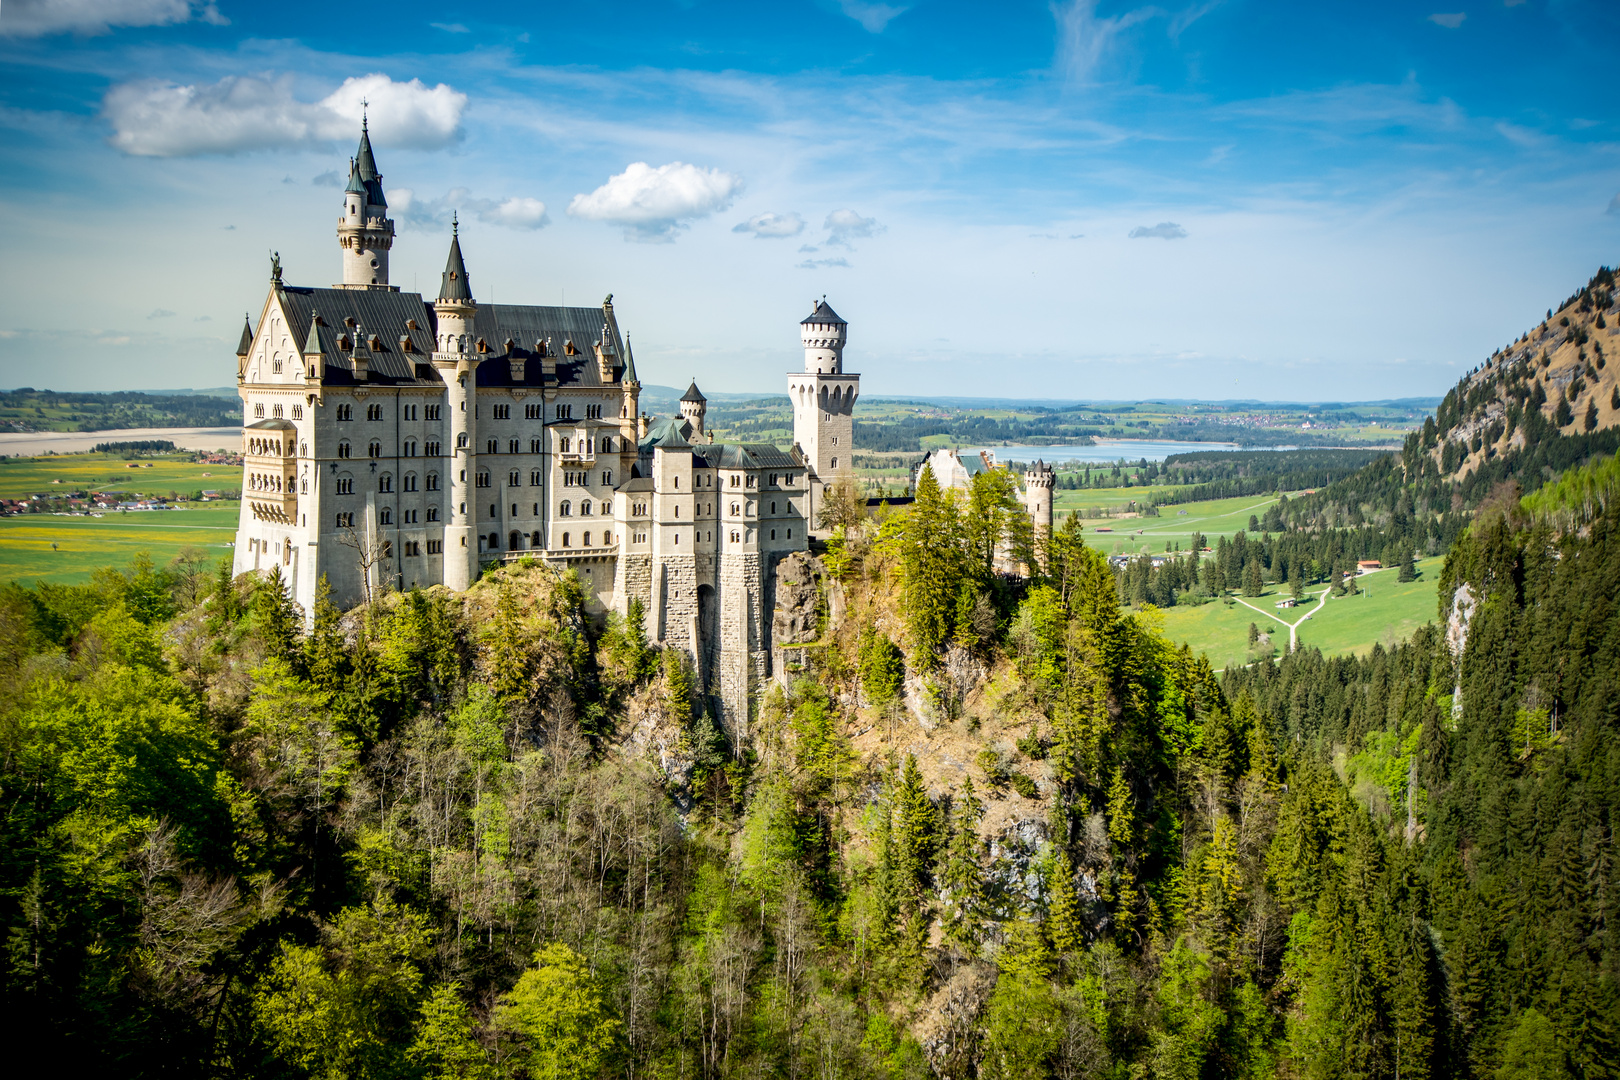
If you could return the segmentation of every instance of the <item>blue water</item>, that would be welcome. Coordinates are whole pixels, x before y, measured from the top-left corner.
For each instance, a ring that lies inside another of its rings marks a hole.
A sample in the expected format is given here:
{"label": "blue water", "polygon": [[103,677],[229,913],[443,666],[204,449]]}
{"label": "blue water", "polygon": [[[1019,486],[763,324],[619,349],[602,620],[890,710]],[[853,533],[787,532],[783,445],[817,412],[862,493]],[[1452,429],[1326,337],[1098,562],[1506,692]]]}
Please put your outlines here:
{"label": "blue water", "polygon": [[[1238,444],[1227,442],[1188,442],[1141,440],[1098,440],[1094,446],[1057,445],[1049,446],[996,446],[983,448],[993,451],[1000,462],[1014,461],[1029,462],[1040,459],[1050,463],[1073,462],[1111,464],[1121,459],[1131,463],[1145,459],[1151,462],[1162,462],[1167,456],[1204,451],[1229,451],[1241,449]],[[1282,450],[1298,448],[1291,446],[1267,446],[1248,449]]]}

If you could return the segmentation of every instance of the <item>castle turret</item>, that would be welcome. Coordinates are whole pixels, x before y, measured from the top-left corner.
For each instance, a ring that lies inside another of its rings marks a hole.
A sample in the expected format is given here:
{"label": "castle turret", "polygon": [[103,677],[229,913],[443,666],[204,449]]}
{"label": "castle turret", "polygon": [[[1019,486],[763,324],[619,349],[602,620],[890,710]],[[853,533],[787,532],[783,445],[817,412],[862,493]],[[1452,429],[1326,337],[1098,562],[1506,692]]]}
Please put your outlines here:
{"label": "castle turret", "polygon": [[1053,511],[1055,476],[1053,468],[1042,460],[1038,461],[1026,470],[1023,477],[1024,487],[1024,502],[1038,538],[1043,535],[1050,535],[1053,523]]}
{"label": "castle turret", "polygon": [[466,589],[478,576],[475,491],[477,465],[476,442],[476,371],[480,359],[473,343],[473,324],[477,306],[473,299],[459,242],[459,223],[453,219],[452,243],[434,309],[436,316],[436,345],[432,363],[447,385],[446,405],[450,415],[451,454],[444,548],[444,584],[452,590]]}
{"label": "castle turret", "polygon": [[362,134],[356,156],[351,161],[349,180],[344,195],[343,213],[338,222],[337,233],[343,256],[342,288],[367,289],[390,289],[388,261],[394,235],[394,223],[387,215],[387,206],[370,141],[367,122],[363,119]]}
{"label": "castle turret", "polygon": [[806,355],[803,373],[789,373],[789,389],[794,411],[794,438],[797,450],[809,468],[810,503],[808,513],[813,528],[817,523],[823,488],[839,473],[853,470],[853,407],[859,391],[859,375],[842,372],[842,352],[847,339],[847,323],[822,299],[814,304],[812,313],[801,322],[801,340]]}
{"label": "castle turret", "polygon": [[694,440],[702,438],[705,434],[704,423],[706,412],[706,398],[697,387],[694,379],[687,391],[680,400],[680,409],[682,417],[692,426],[692,436]]}

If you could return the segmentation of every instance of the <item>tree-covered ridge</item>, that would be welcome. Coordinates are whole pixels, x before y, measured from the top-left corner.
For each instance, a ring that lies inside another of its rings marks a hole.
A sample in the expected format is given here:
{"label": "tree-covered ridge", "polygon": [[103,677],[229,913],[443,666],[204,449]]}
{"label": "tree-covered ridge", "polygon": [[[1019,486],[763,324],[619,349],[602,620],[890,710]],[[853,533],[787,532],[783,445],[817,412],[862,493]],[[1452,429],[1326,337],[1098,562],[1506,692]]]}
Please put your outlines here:
{"label": "tree-covered ridge", "polygon": [[[591,623],[576,579],[539,564],[506,566],[464,593],[411,592],[344,614],[321,602],[306,633],[279,580],[138,564],[88,585],[0,591],[0,663],[15,691],[0,702],[0,912],[8,937],[0,979],[11,1036],[80,1072],[275,1077],[969,1077],[1610,1076],[1615,1012],[1608,924],[1616,588],[1613,507],[1566,536],[1502,512],[1462,536],[1445,584],[1474,611],[1459,662],[1438,630],[1359,662],[1305,653],[1223,676],[1121,608],[1115,576],[1072,519],[1051,538],[1031,534],[1003,474],[983,473],[966,493],[942,492],[925,473],[910,509],[839,531],[822,559],[822,633],[781,655],[792,677],[761,689],[746,730],[725,731],[710,718],[685,656],[647,643],[633,619]],[[1031,568],[1022,581],[995,573],[999,548]]]}
{"label": "tree-covered ridge", "polygon": [[234,399],[182,394],[150,394],[139,392],[75,393],[25,388],[0,392],[0,429],[16,431],[92,431],[143,428],[180,427],[230,427],[241,423],[241,404]]}

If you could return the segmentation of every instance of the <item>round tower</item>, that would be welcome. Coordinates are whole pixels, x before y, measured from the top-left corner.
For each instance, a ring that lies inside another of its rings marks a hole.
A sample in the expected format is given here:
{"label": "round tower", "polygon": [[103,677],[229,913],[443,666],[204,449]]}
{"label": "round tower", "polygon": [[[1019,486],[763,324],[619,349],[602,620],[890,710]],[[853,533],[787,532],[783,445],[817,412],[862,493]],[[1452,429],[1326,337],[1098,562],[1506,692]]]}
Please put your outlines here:
{"label": "round tower", "polygon": [[446,406],[450,414],[450,464],[444,547],[443,583],[452,590],[464,590],[477,578],[479,569],[476,531],[476,474],[477,468],[476,375],[479,359],[474,343],[474,322],[477,306],[472,296],[459,243],[459,223],[453,220],[453,238],[439,293],[434,305],[437,324],[433,365],[447,384]]}
{"label": "round tower", "polygon": [[815,306],[810,316],[801,321],[801,339],[805,352],[805,372],[819,374],[842,374],[842,352],[847,339],[847,323],[832,310],[823,297]]}
{"label": "round tower", "polygon": [[1037,533],[1044,531],[1049,534],[1052,528],[1055,475],[1053,468],[1042,460],[1038,461],[1024,472],[1024,479],[1027,509]]}
{"label": "round tower", "polygon": [[694,437],[701,437],[705,434],[704,423],[706,412],[706,398],[697,387],[694,380],[687,391],[680,400],[680,409],[682,417],[692,426]]}
{"label": "round tower", "polygon": [[349,181],[344,194],[343,212],[339,219],[337,230],[343,261],[343,273],[340,287],[360,289],[389,288],[389,254],[394,238],[394,222],[388,217],[386,201],[370,142],[367,120],[363,119],[362,134],[356,156],[351,161]]}

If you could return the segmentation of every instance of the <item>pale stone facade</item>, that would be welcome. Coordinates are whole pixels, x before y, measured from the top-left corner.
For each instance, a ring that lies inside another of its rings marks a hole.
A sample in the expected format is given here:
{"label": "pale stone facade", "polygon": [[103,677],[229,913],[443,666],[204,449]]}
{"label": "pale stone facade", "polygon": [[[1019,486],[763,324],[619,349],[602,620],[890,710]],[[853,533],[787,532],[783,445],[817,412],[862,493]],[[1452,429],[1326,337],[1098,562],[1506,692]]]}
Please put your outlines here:
{"label": "pale stone facade", "polygon": [[353,606],[385,590],[438,585],[463,590],[493,561],[531,557],[577,573],[597,615],[639,607],[652,640],[690,653],[705,692],[728,729],[746,729],[751,694],[769,675],[776,564],[808,548],[814,484],[851,463],[852,407],[859,377],[841,374],[842,322],[822,303],[813,317],[816,343],[837,334],[837,350],[810,352],[811,331],[804,330],[813,409],[795,404],[795,448],[712,442],[704,431],[705,404],[694,383],[677,416],[656,422],[639,412],[640,383],[610,297],[598,308],[480,304],[470,286],[458,236],[454,236],[438,296],[432,301],[389,284],[387,257],[395,237],[367,133],[363,132],[338,225],[343,281],[327,289],[286,285],[277,259],[257,324],[245,327],[236,362],[244,412],[244,494],[235,555],[236,572],[280,570],[293,596],[309,615],[323,576],[339,606]]}

